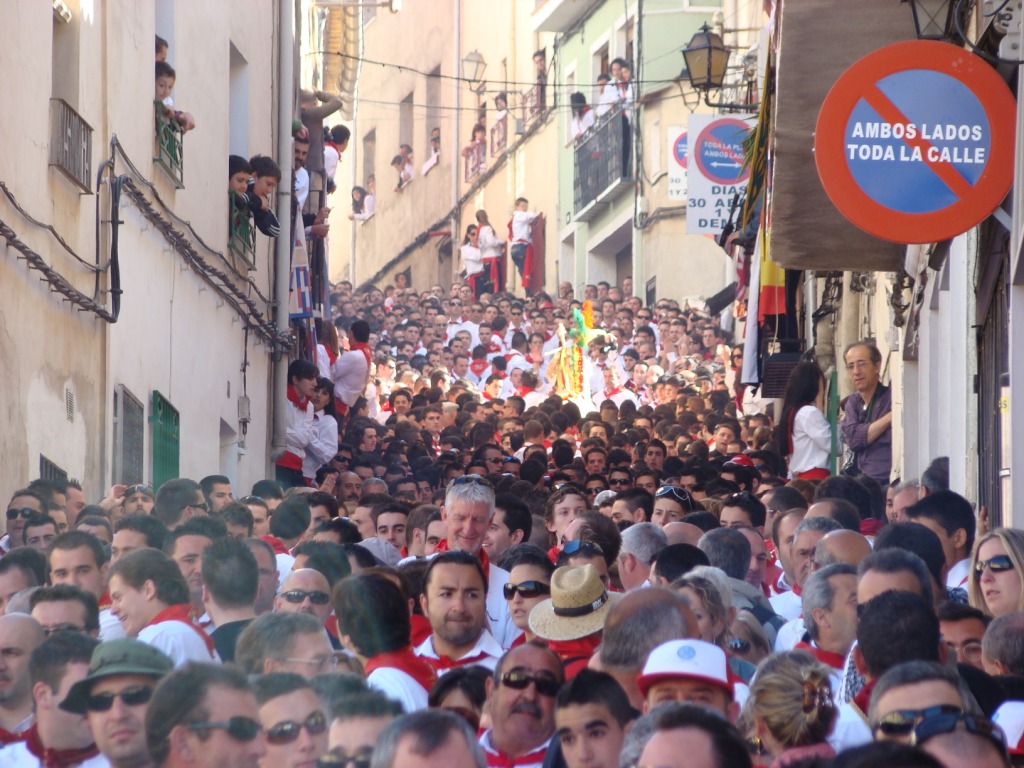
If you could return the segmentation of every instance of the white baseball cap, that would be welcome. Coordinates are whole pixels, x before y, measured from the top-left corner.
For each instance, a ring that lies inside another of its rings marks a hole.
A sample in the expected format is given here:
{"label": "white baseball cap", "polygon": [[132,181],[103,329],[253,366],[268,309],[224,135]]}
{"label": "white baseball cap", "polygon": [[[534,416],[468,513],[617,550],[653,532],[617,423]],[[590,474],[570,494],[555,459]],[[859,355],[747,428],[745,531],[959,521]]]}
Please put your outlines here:
{"label": "white baseball cap", "polygon": [[649,689],[657,683],[679,678],[702,680],[723,688],[729,695],[733,696],[733,687],[728,677],[727,660],[724,651],[716,645],[695,639],[669,641],[655,648],[649,655],[642,672],[638,677],[638,684],[642,694],[646,696]]}

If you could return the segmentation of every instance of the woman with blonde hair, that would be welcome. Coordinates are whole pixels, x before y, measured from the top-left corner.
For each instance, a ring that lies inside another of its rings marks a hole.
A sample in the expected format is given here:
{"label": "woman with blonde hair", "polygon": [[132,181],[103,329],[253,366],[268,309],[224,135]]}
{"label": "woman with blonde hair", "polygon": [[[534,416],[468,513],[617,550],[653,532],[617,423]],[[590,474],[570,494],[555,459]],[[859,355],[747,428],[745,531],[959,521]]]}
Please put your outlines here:
{"label": "woman with blonde hair", "polygon": [[990,616],[997,617],[1024,610],[1024,589],[1022,585],[1024,570],[1024,531],[1007,528],[996,528],[975,542],[968,579],[968,595],[970,604]]}
{"label": "woman with blonde hair", "polygon": [[835,752],[827,741],[837,714],[830,682],[830,669],[806,653],[798,651],[771,655],[761,664],[750,689],[750,696],[746,705],[747,722],[751,723],[754,739],[773,757],[772,768],[782,768],[804,759],[834,756]]}
{"label": "woman with blonde hair", "polygon": [[686,599],[697,621],[701,640],[716,645],[726,653],[730,672],[748,684],[756,673],[756,666],[732,653],[730,626],[736,615],[731,603],[731,594],[725,574],[718,569],[710,566],[698,566],[673,582],[671,588]]}

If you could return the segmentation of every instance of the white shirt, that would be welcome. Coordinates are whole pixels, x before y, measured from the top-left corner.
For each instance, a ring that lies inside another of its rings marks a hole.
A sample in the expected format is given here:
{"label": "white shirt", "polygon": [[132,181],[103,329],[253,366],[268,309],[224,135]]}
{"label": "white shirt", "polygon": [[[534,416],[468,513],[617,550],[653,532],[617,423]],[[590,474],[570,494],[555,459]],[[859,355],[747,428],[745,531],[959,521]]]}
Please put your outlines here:
{"label": "white shirt", "polygon": [[300,168],[294,171],[296,198],[298,202],[298,209],[302,212],[309,192],[309,178],[308,173],[305,168]]}
{"label": "white shirt", "polygon": [[79,768],[110,768],[110,763],[107,757],[104,754],[100,753],[94,757],[82,762],[79,766]]}
{"label": "white shirt", "polygon": [[791,479],[799,473],[813,469],[827,467],[832,445],[832,437],[831,426],[820,410],[812,405],[804,405],[795,414],[791,435],[793,450],[789,464],[790,475]]}
{"label": "white shirt", "polygon": [[594,126],[595,122],[595,112],[589,108],[580,115],[573,114],[572,121],[573,139],[580,139],[588,130]]}
{"label": "white shirt", "polygon": [[403,671],[396,668],[383,667],[374,670],[367,677],[368,686],[380,691],[390,698],[400,702],[405,712],[409,713],[422,709],[426,709],[428,705],[428,691],[410,675]]}
{"label": "white shirt", "polygon": [[[471,662],[472,665],[479,665],[493,671],[504,652],[503,648],[489,631],[484,629],[473,648],[456,660],[473,658],[482,654],[482,658]],[[432,635],[413,650],[415,654],[424,658],[437,659],[441,658],[433,646],[433,637]],[[438,670],[439,675],[445,674],[448,670]]]}
{"label": "white shirt", "polygon": [[803,617],[798,617],[789,621],[778,630],[776,641],[774,647],[774,652],[784,652],[793,650],[800,641],[807,630]]}
{"label": "white shirt", "polygon": [[772,608],[776,613],[789,621],[798,618],[802,615],[802,598],[791,591],[772,596],[769,598]]}
{"label": "white shirt", "polygon": [[30,753],[25,742],[15,742],[0,749],[0,768],[26,768],[29,766],[38,766],[42,767],[43,764],[41,760]]}
{"label": "white shirt", "polygon": [[512,238],[514,242],[519,242],[532,243],[531,225],[538,215],[536,212],[526,212],[517,210],[513,213],[512,220]]}
{"label": "white shirt", "polygon": [[320,412],[314,415],[314,440],[307,446],[302,469],[304,477],[311,479],[315,478],[316,472],[320,467],[328,463],[338,452],[338,426],[336,420],[328,414]]}
{"label": "white shirt", "polygon": [[828,742],[833,748],[837,754],[848,749],[870,743],[874,738],[870,727],[862,714],[850,702],[844,702],[838,706],[838,713],[831,733],[828,737]]}
{"label": "white shirt", "polygon": [[468,243],[461,246],[460,251],[463,270],[466,272],[467,277],[478,274],[483,273],[483,262],[480,248]]}
{"label": "white shirt", "polygon": [[336,394],[347,406],[351,407],[365,390],[369,371],[369,363],[363,351],[359,350],[349,350],[341,353],[335,362],[332,374],[336,387]]}
{"label": "white shirt", "polygon": [[196,628],[184,622],[172,620],[145,627],[139,632],[137,639],[162,651],[173,661],[176,668],[180,667],[190,661],[219,664],[220,660],[215,651],[211,654],[210,650],[201,638]]}
{"label": "white shirt", "polygon": [[503,254],[505,241],[497,237],[493,228],[486,225],[480,227],[478,231],[478,244],[482,258],[487,259],[500,258]]}
{"label": "white shirt", "polygon": [[99,638],[101,642],[124,638],[125,636],[123,626],[118,618],[114,616],[109,608],[100,611],[99,618],[100,629],[99,634]]}
{"label": "white shirt", "polygon": [[970,558],[965,558],[952,565],[947,573],[946,582],[946,588],[966,588],[970,569]]}

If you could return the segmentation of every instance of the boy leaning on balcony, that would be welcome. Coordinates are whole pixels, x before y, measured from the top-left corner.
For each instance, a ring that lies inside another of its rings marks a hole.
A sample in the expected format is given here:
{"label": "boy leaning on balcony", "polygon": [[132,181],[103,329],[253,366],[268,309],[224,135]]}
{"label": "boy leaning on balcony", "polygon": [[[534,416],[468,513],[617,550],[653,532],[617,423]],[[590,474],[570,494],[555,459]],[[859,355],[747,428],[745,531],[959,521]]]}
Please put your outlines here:
{"label": "boy leaning on balcony", "polygon": [[271,207],[269,197],[282,178],[280,168],[272,158],[261,155],[257,155],[249,159],[252,177],[248,184],[246,194],[254,222],[259,230],[268,237],[277,237],[280,233],[280,226],[278,220]]}
{"label": "boy leaning on balcony", "polygon": [[162,105],[161,114],[164,119],[176,123],[184,133],[195,128],[196,124],[191,114],[183,111],[174,110],[171,94],[176,80],[175,70],[165,61],[157,61],[155,65],[155,101]]}
{"label": "boy leaning on balcony", "polygon": [[250,163],[246,158],[236,155],[229,155],[229,194],[234,202],[231,208],[233,219],[230,223],[232,229],[238,229],[241,223],[241,217],[249,217],[249,199],[247,195],[248,187],[252,172]]}

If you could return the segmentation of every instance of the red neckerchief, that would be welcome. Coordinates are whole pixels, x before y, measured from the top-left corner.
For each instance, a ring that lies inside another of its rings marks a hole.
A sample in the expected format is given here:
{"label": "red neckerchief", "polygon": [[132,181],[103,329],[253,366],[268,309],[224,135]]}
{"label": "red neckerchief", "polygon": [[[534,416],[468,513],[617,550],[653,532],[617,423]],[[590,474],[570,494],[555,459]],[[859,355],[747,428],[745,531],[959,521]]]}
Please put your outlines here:
{"label": "red neckerchief", "polygon": [[884,522],[875,518],[861,519],[860,526],[860,533],[865,536],[872,537],[878,534],[884,526]]}
{"label": "red neckerchief", "polygon": [[418,614],[414,614],[410,617],[411,629],[411,641],[414,646],[418,646],[428,639],[432,633],[432,628],[428,619],[424,616]]}
{"label": "red neckerchief", "polygon": [[0,728],[0,746],[6,746],[10,744],[17,743],[25,740],[28,730],[18,733],[6,730],[7,729]]}
{"label": "red neckerchief", "polygon": [[544,342],[546,343],[552,339],[554,334],[550,331],[549,331],[544,334]]}
{"label": "red neckerchief", "polygon": [[525,398],[526,395],[536,390],[532,388],[523,386],[521,386],[515,389],[517,396]]}
{"label": "red neckerchief", "polygon": [[604,399],[610,399],[614,396],[624,391],[623,387],[620,386],[610,391],[606,390],[604,392]]}
{"label": "red neckerchief", "polygon": [[326,345],[323,345],[329,360],[330,365],[334,365],[338,358],[338,354],[335,353],[331,348]]}
{"label": "red neckerchief", "polygon": [[213,640],[194,622],[191,604],[177,604],[168,607],[161,611],[151,620],[146,625],[146,627],[169,621],[176,621],[184,623],[191,627],[203,641],[213,659],[215,651]]}
{"label": "red neckerchief", "polygon": [[772,596],[771,590],[768,584],[764,582],[760,582],[760,587],[765,597],[768,598]]}
{"label": "red neckerchief", "polygon": [[489,367],[490,363],[485,359],[481,359],[477,360],[473,360],[470,364],[469,367],[476,377],[480,378],[484,371]]}
{"label": "red neckerchief", "polygon": [[293,385],[289,384],[287,387],[287,399],[300,409],[304,411],[309,403],[308,399],[300,397],[297,391]]}
{"label": "red neckerchief", "polygon": [[103,593],[99,599],[98,604],[99,609],[102,610],[108,608],[112,606],[112,602],[109,593],[109,588],[103,592]]}
{"label": "red neckerchief", "polygon": [[[485,574],[489,574],[489,558],[486,551],[482,547],[477,554],[478,559],[480,560]],[[442,539],[435,548],[435,552],[442,552],[450,550],[447,539]]]}
{"label": "red neckerchief", "polygon": [[869,710],[869,705],[872,691],[877,680],[870,680],[865,685],[851,701],[866,717]]}
{"label": "red neckerchief", "polygon": [[462,667],[474,665],[494,658],[484,651],[474,655],[456,659],[440,654],[438,654],[438,658],[434,658],[426,656],[421,658],[431,666],[435,673],[439,675],[452,669]]}
{"label": "red neckerchief", "polygon": [[526,635],[524,631],[515,638],[510,646],[509,650],[520,646],[526,643]]}
{"label": "red neckerchief", "polygon": [[365,357],[368,365],[370,363],[371,357],[371,353],[368,342],[355,342],[350,345],[350,351],[361,351]]}
{"label": "red neckerchief", "polygon": [[834,669],[842,671],[845,667],[845,656],[835,653],[813,646],[807,640],[803,640],[796,644],[795,649],[807,651],[821,662]]}
{"label": "red neckerchief", "polygon": [[266,535],[260,538],[271,546],[275,554],[289,554],[288,548],[276,537],[270,535]]}
{"label": "red neckerchief", "polygon": [[382,653],[370,658],[365,665],[365,672],[367,676],[376,669],[387,668],[397,669],[409,675],[427,691],[431,690],[437,678],[434,668],[426,659],[415,655],[410,645],[398,651]]}
{"label": "red neckerchief", "polygon": [[560,659],[564,664],[566,679],[571,679],[582,669],[586,667],[590,659],[601,643],[602,631],[584,637],[567,641],[548,641],[548,646]]}
{"label": "red neckerchief", "polygon": [[493,334],[487,347],[487,351],[493,354],[502,352],[503,347],[500,336],[496,334]]}
{"label": "red neckerchief", "polygon": [[492,746],[484,748],[488,768],[516,768],[516,766],[543,763],[547,752],[548,744],[546,743],[534,751],[516,757],[512,757]]}
{"label": "red neckerchief", "polygon": [[558,557],[561,551],[561,548],[557,543],[548,550],[547,554],[552,563],[557,564]]}
{"label": "red neckerchief", "polygon": [[24,740],[30,753],[39,759],[44,768],[69,768],[77,765],[97,755],[99,751],[94,743],[87,747],[59,750],[48,748],[41,743],[36,723],[31,728],[26,731]]}

